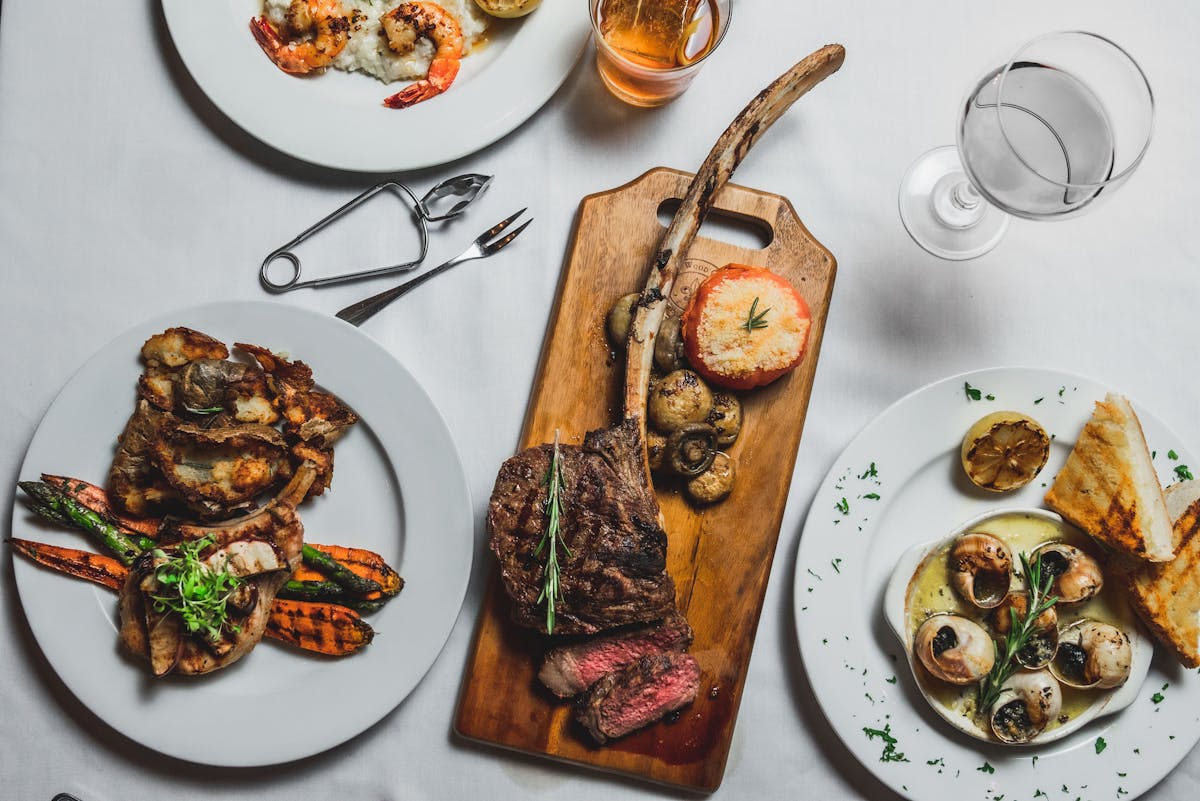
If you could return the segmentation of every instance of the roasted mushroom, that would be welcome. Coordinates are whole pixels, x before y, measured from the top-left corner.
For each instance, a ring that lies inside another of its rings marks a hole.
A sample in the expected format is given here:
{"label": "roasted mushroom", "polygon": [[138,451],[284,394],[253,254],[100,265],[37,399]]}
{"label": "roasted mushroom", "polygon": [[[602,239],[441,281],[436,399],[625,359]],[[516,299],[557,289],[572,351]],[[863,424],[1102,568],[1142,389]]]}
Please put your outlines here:
{"label": "roasted mushroom", "polygon": [[687,494],[694,501],[701,504],[713,504],[723,500],[731,493],[736,477],[736,462],[724,452],[717,452],[710,467],[702,473],[686,483]]}
{"label": "roasted mushroom", "polygon": [[705,472],[712,464],[716,456],[716,432],[712,427],[701,423],[690,423],[672,432],[668,438],[666,457],[668,463],[673,471],[684,478],[693,478]]}
{"label": "roasted mushroom", "polygon": [[684,346],[681,330],[681,321],[677,312],[673,308],[668,311],[661,324],[654,345],[654,365],[660,370],[667,373],[681,369],[686,365]]}
{"label": "roasted mushroom", "polygon": [[707,422],[717,430],[717,444],[721,447],[728,447],[735,442],[741,431],[743,418],[741,404],[737,397],[729,393],[721,392],[714,394],[712,411],[708,415]]}
{"label": "roasted mushroom", "polygon": [[628,337],[628,332],[640,294],[635,292],[621,296],[611,307],[606,318],[606,330],[612,344],[617,347],[624,348]]}
{"label": "roasted mushroom", "polygon": [[665,455],[667,450],[667,438],[662,434],[652,430],[648,430],[646,439],[647,441],[647,453],[649,466],[651,470],[657,472],[663,469],[666,463]]}
{"label": "roasted mushroom", "polygon": [[685,425],[705,422],[713,408],[713,394],[707,385],[694,371],[684,369],[675,371],[665,376],[658,382],[649,396],[647,404],[648,421],[657,429],[665,433],[675,432]]}

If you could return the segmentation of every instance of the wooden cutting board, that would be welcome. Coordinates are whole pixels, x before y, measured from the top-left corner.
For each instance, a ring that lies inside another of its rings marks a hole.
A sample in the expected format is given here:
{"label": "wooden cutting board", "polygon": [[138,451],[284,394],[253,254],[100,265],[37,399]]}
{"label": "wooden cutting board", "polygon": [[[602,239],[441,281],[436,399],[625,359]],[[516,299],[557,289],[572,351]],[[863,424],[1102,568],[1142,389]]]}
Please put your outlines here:
{"label": "wooden cutting board", "polygon": [[[797,369],[767,387],[740,394],[744,409],[743,432],[728,452],[737,460],[738,477],[732,495],[723,503],[701,510],[689,504],[676,484],[661,481],[655,486],[668,531],[668,568],[677,585],[677,602],[696,633],[692,651],[703,671],[698,699],[672,722],[663,722],[599,748],[573,719],[573,705],[555,699],[535,678],[548,638],[509,623],[509,607],[490,551],[484,556],[493,566],[460,696],[455,726],[461,736],[521,751],[702,791],[716,790],[722,779],[815,373],[836,267],[834,256],[811,236],[786,198],[729,184],[716,196],[716,212],[765,226],[774,234],[766,249],[753,250],[706,238],[695,239],[671,297],[680,308],[709,271],[733,262],[762,266],[788,277],[809,304],[813,319],[807,353]],[[692,175],[660,167],[619,188],[583,199],[524,424],[521,448],[552,441],[557,428],[564,443],[579,443],[588,430],[605,427],[620,419],[625,360],[613,352],[604,334],[605,314],[617,297],[643,289],[650,255],[664,232],[656,213],[663,201],[683,196]]]}

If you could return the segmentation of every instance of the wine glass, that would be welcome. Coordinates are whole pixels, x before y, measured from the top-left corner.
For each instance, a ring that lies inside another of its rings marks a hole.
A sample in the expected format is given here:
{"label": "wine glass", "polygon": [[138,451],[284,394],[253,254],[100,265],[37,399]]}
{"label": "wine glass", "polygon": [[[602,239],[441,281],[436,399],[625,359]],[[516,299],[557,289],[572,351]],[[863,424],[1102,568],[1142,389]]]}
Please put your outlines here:
{"label": "wine glass", "polygon": [[957,146],[932,149],[911,164],[900,185],[899,208],[902,221],[915,242],[935,256],[955,260],[972,259],[994,248],[1006,230],[1011,215],[1038,220],[1062,219],[1084,213],[1129,178],[1145,154],[1153,130],[1154,98],[1143,71],[1127,52],[1104,36],[1081,31],[1064,31],[1043,35],[1024,44],[1003,66],[990,69],[969,91],[961,106],[957,130]]}

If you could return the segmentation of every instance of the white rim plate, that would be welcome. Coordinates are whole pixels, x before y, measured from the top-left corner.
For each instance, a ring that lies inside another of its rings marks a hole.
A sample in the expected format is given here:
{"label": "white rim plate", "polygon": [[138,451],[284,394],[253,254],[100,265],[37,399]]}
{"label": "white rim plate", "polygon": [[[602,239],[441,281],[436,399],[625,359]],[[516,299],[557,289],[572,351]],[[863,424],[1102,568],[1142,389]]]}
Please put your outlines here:
{"label": "white rim plate", "polygon": [[[895,791],[911,799],[950,797],[990,799],[1132,799],[1154,785],[1180,762],[1200,736],[1200,675],[1182,668],[1160,646],[1137,699],[1126,710],[1091,722],[1067,738],[1045,745],[1016,748],[980,743],[953,729],[930,708],[916,686],[897,640],[884,620],[881,598],[896,561],[912,545],[944,536],[965,521],[991,509],[1044,506],[1041,499],[1097,401],[1111,390],[1089,379],[1050,369],[1013,367],[983,370],[950,377],[914,391],[881,413],[846,448],[823,481],[808,513],[798,553],[793,593],[799,646],[812,689],[834,731],[864,767]],[[1054,436],[1049,462],[1035,481],[1019,491],[997,495],[974,488],[962,474],[959,458],[961,439],[972,422],[987,413],[1008,408],[1033,416]],[[1164,486],[1176,480],[1175,465],[1198,465],[1192,452],[1158,419],[1134,403]],[[890,751],[883,737],[867,733],[886,730],[896,740]],[[981,391],[980,401],[967,400],[966,383]]]}
{"label": "white rim plate", "polygon": [[413,170],[449,162],[487,146],[517,128],[551,97],[575,65],[591,31],[583,0],[548,0],[526,18],[495,22],[487,45],[464,59],[458,77],[446,93],[404,110],[387,109],[381,102],[406,84],[385,84],[365,74],[328,70],[323,74],[304,77],[285,75],[268,60],[250,34],[249,20],[262,14],[262,4],[256,0],[201,1],[162,0],[168,30],[183,62],[204,93],[231,120],[262,142],[304,161],[338,169],[373,172]]}
{"label": "white rim plate", "polygon": [[[33,634],[53,669],[80,701],[115,730],[156,751],[193,762],[224,766],[256,766],[291,761],[326,750],[364,731],[397,706],[421,680],[445,644],[464,599],[473,555],[473,514],[465,475],[445,421],[417,381],[379,345],[354,327],[327,316],[278,303],[240,302],[193,307],[142,323],[106,345],[67,382],[39,424],[19,474],[23,480],[36,480],[41,472],[64,474],[104,483],[118,435],[133,408],[141,342],[168,327],[182,325],[211,334],[231,346],[236,340],[260,345],[310,364],[319,384],[341,397],[362,419],[336,446],[336,475],[330,491],[300,508],[308,541],[361,546],[381,553],[407,581],[404,590],[380,611],[366,617],[378,634],[373,643],[351,657],[329,660],[266,640],[235,665],[204,677],[156,679],[118,647],[116,594],[13,557],[17,588]],[[98,551],[82,533],[44,526],[19,502],[13,511],[12,536]]]}

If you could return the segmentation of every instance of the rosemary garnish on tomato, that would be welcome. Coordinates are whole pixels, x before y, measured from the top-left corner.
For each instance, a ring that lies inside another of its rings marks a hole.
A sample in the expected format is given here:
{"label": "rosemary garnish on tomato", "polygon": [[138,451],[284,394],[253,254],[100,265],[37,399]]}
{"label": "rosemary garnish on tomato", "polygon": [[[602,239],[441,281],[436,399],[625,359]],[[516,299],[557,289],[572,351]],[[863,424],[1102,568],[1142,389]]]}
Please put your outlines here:
{"label": "rosemary garnish on tomato", "polygon": [[[550,465],[543,483],[547,488],[547,496],[544,506],[547,523],[543,536],[534,552],[534,556],[540,556],[544,550],[548,549],[543,577],[543,586],[536,603],[546,602],[546,626],[548,635],[553,633],[558,596],[560,571],[557,553],[560,542],[561,512],[561,489],[564,483],[559,450],[559,433],[556,429]],[[571,558],[571,552],[565,543],[561,543],[563,551],[567,558]]]}
{"label": "rosemary garnish on tomato", "polygon": [[[167,560],[155,567],[155,577],[162,591],[152,595],[156,611],[163,612],[170,611],[180,615],[186,634],[199,634],[211,641],[219,640],[222,628],[228,623],[227,601],[230,594],[243,582],[228,570],[227,565],[217,568],[211,567],[199,557],[200,552],[214,542],[211,535],[196,540],[181,542],[176,548],[177,555],[170,557],[161,549],[154,549],[154,557]],[[241,629],[233,624],[228,626],[235,634]]]}
{"label": "rosemary garnish on tomato", "polygon": [[993,705],[999,696],[1001,687],[1020,666],[1015,657],[1028,643],[1034,632],[1034,623],[1040,615],[1057,603],[1059,597],[1048,595],[1054,579],[1052,574],[1043,572],[1040,554],[1031,562],[1026,553],[1022,552],[1019,557],[1029,599],[1026,615],[1020,616],[1012,606],[1008,609],[1011,619],[1011,626],[1002,646],[998,642],[995,646],[996,656],[993,667],[980,683],[978,690],[978,710],[983,714]]}
{"label": "rosemary garnish on tomato", "polygon": [[768,327],[768,323],[764,317],[770,310],[770,306],[758,313],[757,308],[760,298],[756,296],[753,301],[745,323],[742,326],[749,332],[754,330]]}

